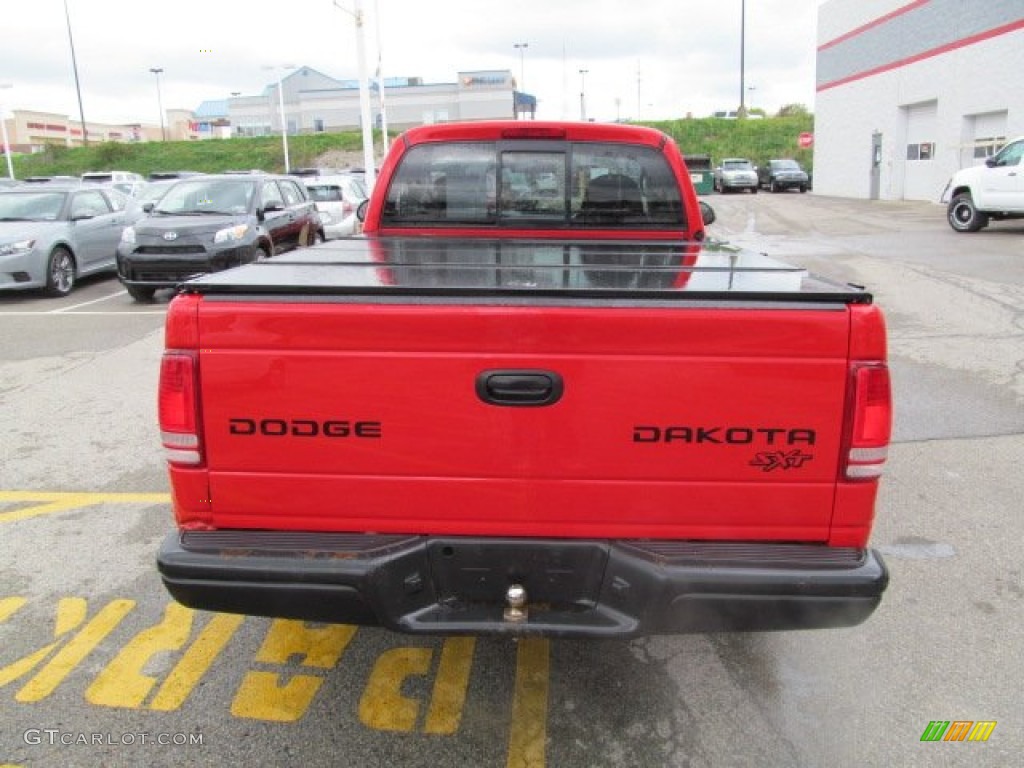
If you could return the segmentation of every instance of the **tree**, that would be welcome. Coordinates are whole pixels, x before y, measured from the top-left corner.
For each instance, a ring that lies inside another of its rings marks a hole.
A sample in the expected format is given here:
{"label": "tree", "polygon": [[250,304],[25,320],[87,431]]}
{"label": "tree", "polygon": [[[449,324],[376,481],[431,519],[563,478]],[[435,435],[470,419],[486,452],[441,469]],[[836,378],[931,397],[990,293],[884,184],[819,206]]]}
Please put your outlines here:
{"label": "tree", "polygon": [[791,103],[780,108],[777,114],[778,117],[805,116],[809,115],[810,112],[806,105],[799,103]]}

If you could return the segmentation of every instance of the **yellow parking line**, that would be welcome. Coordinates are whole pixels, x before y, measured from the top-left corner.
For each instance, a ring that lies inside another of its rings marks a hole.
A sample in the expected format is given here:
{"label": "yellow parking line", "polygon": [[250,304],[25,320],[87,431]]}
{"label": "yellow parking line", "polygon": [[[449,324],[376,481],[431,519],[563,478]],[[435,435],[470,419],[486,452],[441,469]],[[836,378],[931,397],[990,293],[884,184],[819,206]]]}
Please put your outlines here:
{"label": "yellow parking line", "polygon": [[30,518],[102,503],[169,503],[170,495],[166,493],[95,493],[20,491],[0,491],[0,503],[36,503],[32,505],[6,512],[0,512],[0,524],[18,521]]}
{"label": "yellow parking line", "polygon": [[550,659],[550,640],[543,638],[526,638],[518,640],[515,686],[506,768],[541,768],[545,765],[546,731]]}

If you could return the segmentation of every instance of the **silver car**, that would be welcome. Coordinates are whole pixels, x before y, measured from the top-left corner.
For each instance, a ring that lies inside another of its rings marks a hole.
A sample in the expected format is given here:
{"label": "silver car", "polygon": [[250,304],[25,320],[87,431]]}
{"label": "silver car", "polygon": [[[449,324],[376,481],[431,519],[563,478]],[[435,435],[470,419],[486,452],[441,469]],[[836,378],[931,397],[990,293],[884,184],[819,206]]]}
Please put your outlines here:
{"label": "silver car", "polygon": [[364,181],[361,174],[341,173],[334,175],[312,176],[301,178],[318,210],[326,239],[345,237],[359,234],[361,226],[356,214],[359,204],[368,197]]}
{"label": "silver car", "polygon": [[723,193],[739,190],[749,189],[751,193],[756,194],[759,186],[757,173],[752,163],[744,158],[724,158],[721,163],[714,171],[714,178],[713,183],[716,191]]}
{"label": "silver car", "polygon": [[70,293],[79,277],[103,271],[116,272],[116,250],[123,228],[131,222],[132,214],[126,210],[126,197],[114,189],[83,185],[50,183],[0,190],[0,290],[44,289],[50,296],[63,296]]}

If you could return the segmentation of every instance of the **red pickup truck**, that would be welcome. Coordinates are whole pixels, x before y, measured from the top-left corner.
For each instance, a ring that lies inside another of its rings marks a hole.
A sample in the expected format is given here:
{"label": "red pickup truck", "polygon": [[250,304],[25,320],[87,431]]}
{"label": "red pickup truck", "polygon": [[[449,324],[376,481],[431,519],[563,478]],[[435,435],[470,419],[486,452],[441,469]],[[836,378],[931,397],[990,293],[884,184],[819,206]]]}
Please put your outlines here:
{"label": "red pickup truck", "polygon": [[889,576],[879,556],[867,546],[890,433],[891,407],[883,316],[865,289],[824,279],[766,257],[705,240],[705,218],[677,146],[659,131],[634,126],[500,121],[412,129],[394,143],[364,214],[366,236],[333,242],[186,282],[168,308],[158,412],[177,525],[157,555],[162,580],[175,599],[194,608],[308,620],[379,625],[409,633],[498,633],[588,637],[849,626],[865,620],[879,603]]}

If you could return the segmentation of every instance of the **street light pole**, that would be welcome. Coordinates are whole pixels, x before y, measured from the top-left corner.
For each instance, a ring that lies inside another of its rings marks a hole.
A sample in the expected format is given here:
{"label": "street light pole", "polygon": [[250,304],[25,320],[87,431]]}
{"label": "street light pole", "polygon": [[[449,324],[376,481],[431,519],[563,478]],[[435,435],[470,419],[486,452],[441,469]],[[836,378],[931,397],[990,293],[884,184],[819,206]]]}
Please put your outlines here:
{"label": "street light pole", "polygon": [[[8,134],[6,126],[6,122],[3,105],[0,102],[0,130],[2,130],[3,149],[6,160],[9,178],[14,180],[14,175]],[[0,84],[0,89],[8,89],[12,87],[11,83]]]}
{"label": "street light pole", "polygon": [[741,0],[741,24],[740,59],[740,102],[738,115],[741,119],[746,117],[745,94],[745,0]]}
{"label": "street light pole", "polygon": [[374,14],[377,52],[378,58],[376,75],[378,87],[379,111],[380,111],[383,155],[386,155],[389,150],[389,143],[385,101],[384,79],[382,71],[382,51],[380,31],[380,17],[378,4],[377,0],[374,0]]}
{"label": "street light pole", "polygon": [[160,84],[160,75],[164,70],[161,68],[151,68],[148,70],[156,76],[156,81],[158,100],[158,106],[160,119],[161,133],[162,141],[166,142],[166,135],[164,114],[162,106],[162,100]]}
{"label": "street light pole", "polygon": [[586,121],[585,92],[585,77],[589,70],[585,69],[579,69],[579,73],[581,77],[580,106],[581,121]]}
{"label": "street light pole", "polygon": [[519,51],[521,64],[521,74],[519,86],[520,91],[525,92],[525,80],[524,59],[525,49],[528,48],[528,42],[521,43],[516,43],[512,46]]}
{"label": "street light pole", "polygon": [[283,76],[284,70],[282,67],[278,82],[278,89],[279,111],[282,129],[282,138],[285,169],[285,174],[290,174],[290,163],[287,133],[287,126],[283,96]]}
{"label": "street light pole", "polygon": [[364,18],[361,0],[354,0],[352,12],[340,4],[336,0],[332,0],[334,6],[354,17],[356,36],[356,47],[359,75],[360,106],[364,160],[364,178],[368,192],[373,190],[376,178],[373,145],[370,104],[365,51]]}
{"label": "street light pole", "polygon": [[70,18],[67,4],[67,0],[63,0],[70,46],[77,97],[80,113],[83,146],[88,146],[88,136],[82,103],[82,98],[72,33]]}
{"label": "street light pole", "polygon": [[276,66],[268,65],[263,69],[280,70],[277,87],[278,95],[279,117],[281,122],[283,151],[284,155],[285,174],[290,174],[290,163],[288,142],[287,135],[287,126],[283,95],[283,79],[285,71],[296,68],[292,65],[282,65]]}

